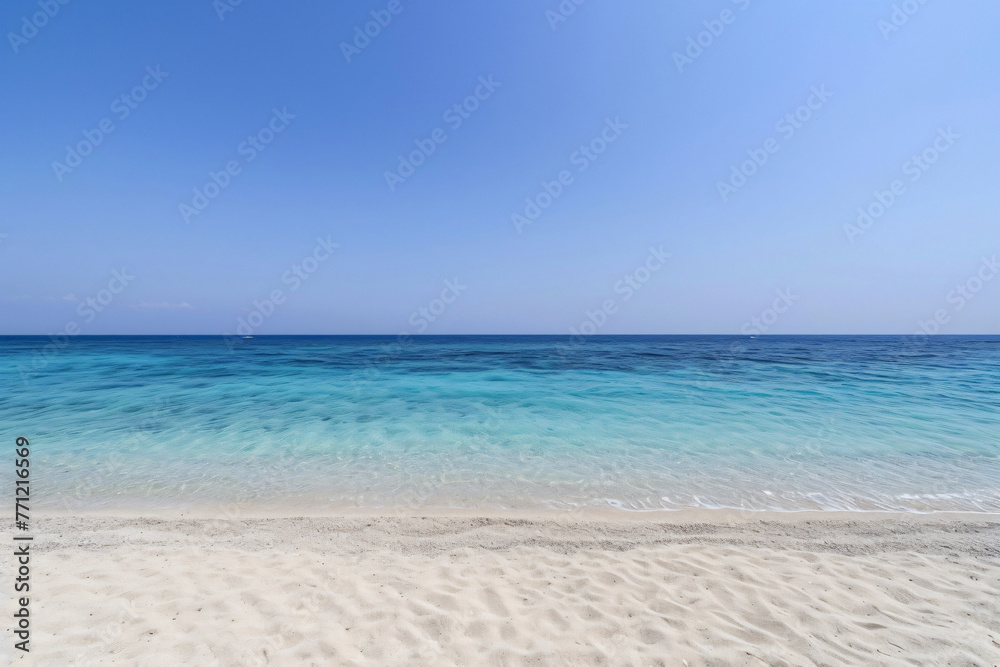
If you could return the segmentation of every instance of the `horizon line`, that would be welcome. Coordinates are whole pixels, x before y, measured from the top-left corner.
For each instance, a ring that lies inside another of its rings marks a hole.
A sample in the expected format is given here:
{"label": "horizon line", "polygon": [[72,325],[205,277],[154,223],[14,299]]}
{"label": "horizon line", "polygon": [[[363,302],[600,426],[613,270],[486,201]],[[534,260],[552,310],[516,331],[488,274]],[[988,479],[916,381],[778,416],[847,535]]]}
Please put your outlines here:
{"label": "horizon line", "polygon": [[680,337],[703,336],[748,338],[811,337],[879,336],[888,337],[979,337],[1000,336],[1000,332],[992,333],[850,333],[793,333],[771,334],[765,333],[753,334],[731,333],[629,333],[625,334],[519,333],[464,333],[442,334],[413,334],[404,332],[395,334],[376,333],[322,334],[297,333],[240,335],[232,334],[175,334],[171,333],[135,334],[122,333],[108,334],[0,334],[0,338],[99,338],[122,337],[231,338],[244,339],[294,337],[354,337],[419,338],[475,337],[536,337],[601,338],[639,337]]}

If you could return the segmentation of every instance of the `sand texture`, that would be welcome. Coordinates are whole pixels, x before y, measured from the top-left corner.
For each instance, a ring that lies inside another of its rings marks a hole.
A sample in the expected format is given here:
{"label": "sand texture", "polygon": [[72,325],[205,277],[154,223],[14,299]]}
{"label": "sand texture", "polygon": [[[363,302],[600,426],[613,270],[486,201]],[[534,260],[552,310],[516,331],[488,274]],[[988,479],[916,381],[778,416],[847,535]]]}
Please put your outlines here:
{"label": "sand texture", "polygon": [[705,521],[597,520],[542,516],[531,519],[417,516],[218,520],[51,516],[38,522],[32,565],[32,653],[14,652],[9,628],[3,645],[16,664],[67,665],[1000,665],[1000,522],[996,518],[937,520],[898,516],[858,519]]}

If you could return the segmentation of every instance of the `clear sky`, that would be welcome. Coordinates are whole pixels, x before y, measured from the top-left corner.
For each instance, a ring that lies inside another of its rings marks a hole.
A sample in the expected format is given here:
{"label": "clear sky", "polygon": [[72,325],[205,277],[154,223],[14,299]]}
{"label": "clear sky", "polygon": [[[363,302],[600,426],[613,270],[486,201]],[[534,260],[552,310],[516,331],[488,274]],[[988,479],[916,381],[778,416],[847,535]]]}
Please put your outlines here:
{"label": "clear sky", "polygon": [[1000,333],[1000,271],[990,263],[1000,252],[1000,74],[1000,4],[962,0],[859,0],[819,3],[750,0],[697,2],[523,1],[468,3],[416,0],[348,2],[106,2],[10,0],[0,4],[0,129],[0,334],[80,334],[375,333],[625,333],[913,333],[923,327],[945,333]]}

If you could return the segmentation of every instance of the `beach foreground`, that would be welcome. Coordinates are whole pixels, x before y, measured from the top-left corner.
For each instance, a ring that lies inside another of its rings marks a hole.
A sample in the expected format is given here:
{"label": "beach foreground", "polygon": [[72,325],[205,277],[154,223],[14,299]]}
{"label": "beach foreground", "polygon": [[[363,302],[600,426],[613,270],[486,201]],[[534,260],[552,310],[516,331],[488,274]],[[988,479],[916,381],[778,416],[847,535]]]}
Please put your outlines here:
{"label": "beach foreground", "polygon": [[533,664],[692,665],[917,664],[1000,665],[1000,518],[994,515],[953,517],[904,515],[747,514],[705,511],[664,519],[662,514],[619,516],[365,516],[226,519],[50,516],[39,522],[32,563],[32,649],[24,664],[234,665]]}

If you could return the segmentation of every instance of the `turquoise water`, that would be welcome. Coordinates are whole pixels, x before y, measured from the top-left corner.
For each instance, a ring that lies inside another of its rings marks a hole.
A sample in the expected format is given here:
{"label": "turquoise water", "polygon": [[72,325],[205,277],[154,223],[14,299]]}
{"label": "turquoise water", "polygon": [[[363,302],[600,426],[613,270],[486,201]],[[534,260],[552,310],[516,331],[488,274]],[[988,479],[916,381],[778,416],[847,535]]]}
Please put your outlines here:
{"label": "turquoise water", "polygon": [[33,496],[37,505],[67,508],[187,506],[234,502],[321,509],[342,507],[619,508],[638,510],[727,507],[784,510],[947,510],[1000,511],[1000,337],[735,337],[725,336],[547,337],[416,337],[400,342],[394,337],[80,337],[55,341],[40,337],[0,337],[0,429],[9,444],[20,434],[32,441]]}

